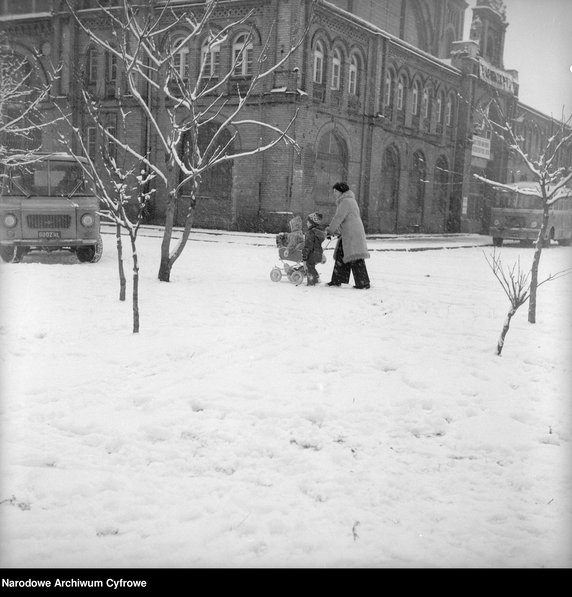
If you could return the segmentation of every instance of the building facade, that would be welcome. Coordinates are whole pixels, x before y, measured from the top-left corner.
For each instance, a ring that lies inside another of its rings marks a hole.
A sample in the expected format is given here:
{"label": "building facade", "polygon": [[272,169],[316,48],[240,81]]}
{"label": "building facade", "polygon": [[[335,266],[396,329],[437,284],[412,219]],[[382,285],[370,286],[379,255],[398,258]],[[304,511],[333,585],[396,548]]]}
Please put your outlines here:
{"label": "building facade", "polygon": [[[309,32],[283,68],[256,86],[244,109],[243,116],[285,127],[296,114],[290,133],[300,150],[285,145],[214,168],[202,178],[195,218],[196,227],[275,232],[283,229],[292,213],[322,212],[328,221],[335,209],[331,188],[335,181],[346,180],[358,196],[367,233],[452,232],[487,232],[491,191],[474,179],[475,172],[505,183],[527,175],[512,153],[492,135],[482,118],[517,120],[531,152],[541,152],[543,140],[557,124],[553,119],[521,104],[518,99],[518,72],[504,69],[503,54],[508,15],[500,0],[478,0],[467,40],[463,28],[467,6],[465,0],[254,0],[224,0],[218,3],[211,27],[220,29],[248,14],[247,23],[233,31],[210,58],[213,74],[231,69],[233,53],[247,31],[252,34],[246,57],[224,92],[231,102],[237,88],[247,85],[262,51],[276,62],[308,26]],[[129,125],[122,130],[123,140],[144,154],[159,151],[144,117],[126,91],[123,75],[115,60],[93,44],[70,15],[64,0],[0,0],[0,26],[12,50],[29,62],[39,80],[47,82],[54,68],[61,67],[53,84],[52,101],[71,108],[74,123],[87,140],[88,150],[96,155],[103,142],[77,100],[82,88],[88,89],[104,108],[109,127],[119,132],[121,114],[129,113]],[[101,34],[110,33],[109,24],[93,0],[76,0],[74,5],[82,21]],[[201,39],[180,49],[177,59],[184,77],[198,77],[202,56]],[[230,148],[234,153],[256,146],[265,133],[252,126],[246,134],[237,134]],[[175,1],[164,19],[173,19],[185,11],[202,11],[204,2]],[[166,197],[156,192],[148,221],[160,223],[164,217]],[[43,135],[44,150],[59,150],[59,136],[53,130]],[[161,11],[164,2],[157,0],[146,4],[146,11]],[[176,223],[183,224],[185,191]],[[564,165],[570,165],[570,151],[566,148],[561,158]]]}

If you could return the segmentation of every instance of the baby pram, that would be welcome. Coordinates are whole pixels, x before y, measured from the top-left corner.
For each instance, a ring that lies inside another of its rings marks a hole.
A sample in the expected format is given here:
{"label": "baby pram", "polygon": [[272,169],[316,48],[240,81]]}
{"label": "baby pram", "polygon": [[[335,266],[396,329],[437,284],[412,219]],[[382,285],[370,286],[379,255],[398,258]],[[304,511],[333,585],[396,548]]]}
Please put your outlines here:
{"label": "baby pram", "polygon": [[276,235],[276,243],[281,264],[273,267],[270,273],[271,280],[278,283],[282,278],[284,274],[292,284],[299,285],[303,282],[307,272],[305,266],[302,262],[302,251],[304,244],[304,235],[302,231],[302,219],[298,216],[289,221],[291,233],[283,232]]}

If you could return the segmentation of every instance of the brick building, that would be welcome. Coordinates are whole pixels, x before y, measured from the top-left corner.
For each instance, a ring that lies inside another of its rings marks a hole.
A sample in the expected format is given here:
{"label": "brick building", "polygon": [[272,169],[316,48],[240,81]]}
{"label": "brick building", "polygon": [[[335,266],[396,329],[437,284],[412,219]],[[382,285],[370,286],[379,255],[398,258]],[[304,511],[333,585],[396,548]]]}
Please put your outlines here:
{"label": "brick building", "polygon": [[[262,48],[276,61],[310,22],[310,32],[284,68],[256,87],[244,110],[243,116],[285,127],[297,111],[294,127],[289,131],[301,148],[299,153],[285,144],[250,158],[237,159],[208,173],[202,181],[195,219],[196,227],[274,231],[283,229],[290,214],[322,211],[327,221],[335,209],[330,186],[338,180],[347,180],[359,200],[368,233],[487,231],[490,191],[473,180],[475,171],[504,182],[524,175],[507,148],[490,136],[480,116],[494,97],[503,115],[522,124],[531,151],[540,151],[542,138],[556,125],[552,119],[518,102],[518,73],[504,69],[503,53],[507,19],[505,7],[500,0],[478,0],[469,37],[465,40],[463,28],[467,6],[465,0],[318,0],[312,13],[310,0],[222,0],[218,5],[211,26],[220,28],[252,11],[249,21],[218,47],[211,59],[223,73],[230,69],[234,49],[246,30],[255,32],[248,56],[225,91],[231,100],[237,85],[247,84]],[[53,101],[72,106],[74,120],[95,155],[102,141],[75,99],[84,85],[102,102],[111,128],[118,130],[120,108],[130,112],[123,139],[144,153],[158,150],[143,116],[125,90],[122,74],[113,59],[91,43],[68,13],[63,0],[0,0],[0,27],[7,35],[11,48],[30,62],[39,80],[47,80],[51,64],[63,65],[53,90]],[[110,27],[93,0],[76,0],[75,5],[83,21],[101,33]],[[202,51],[198,40],[196,46],[180,48],[179,63],[185,65],[185,77],[197,77]],[[233,140],[232,151],[256,146],[264,132],[252,126]],[[155,194],[151,220],[160,223],[164,217],[165,197]],[[174,13],[202,10],[203,2],[173,1]],[[53,131],[42,139],[46,150],[58,149],[58,137]],[[159,11],[164,3],[159,0],[146,3],[146,10]],[[571,163],[569,150],[561,159]]]}

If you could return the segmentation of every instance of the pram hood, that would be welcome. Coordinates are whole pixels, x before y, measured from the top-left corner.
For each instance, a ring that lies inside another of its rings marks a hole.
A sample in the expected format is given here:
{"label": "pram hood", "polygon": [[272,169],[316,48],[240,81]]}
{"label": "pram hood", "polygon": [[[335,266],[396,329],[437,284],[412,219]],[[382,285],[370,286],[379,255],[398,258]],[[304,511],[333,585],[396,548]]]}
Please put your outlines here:
{"label": "pram hood", "polygon": [[301,216],[298,215],[294,217],[289,221],[290,232],[302,231],[302,224],[303,224]]}

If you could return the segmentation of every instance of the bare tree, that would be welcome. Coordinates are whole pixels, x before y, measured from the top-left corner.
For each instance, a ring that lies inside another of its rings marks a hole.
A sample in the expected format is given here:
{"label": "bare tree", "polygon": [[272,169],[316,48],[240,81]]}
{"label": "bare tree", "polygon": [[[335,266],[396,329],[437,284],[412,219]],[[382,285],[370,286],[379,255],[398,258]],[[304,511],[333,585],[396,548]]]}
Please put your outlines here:
{"label": "bare tree", "polygon": [[[45,119],[44,103],[50,100],[50,89],[51,81],[41,85],[35,75],[33,66],[29,61],[15,53],[10,46],[4,33],[0,33],[0,165],[7,165],[15,159],[21,164],[23,159],[28,158],[32,161],[42,145],[40,132],[44,129],[52,126],[57,119]],[[52,80],[56,78],[58,74],[57,68],[51,75]]]}
{"label": "bare tree", "polygon": [[[112,35],[108,38],[85,25],[70,1],[65,1],[83,33],[117,60],[124,74],[130,94],[144,114],[160,151],[144,155],[125,140],[113,135],[113,142],[154,173],[167,196],[165,223],[158,276],[161,281],[169,281],[172,267],[186,245],[193,223],[194,212],[202,176],[208,171],[223,163],[268,151],[282,142],[299,148],[288,132],[298,113],[282,128],[260,120],[240,117],[258,84],[283,66],[303,41],[307,30],[278,60],[271,62],[269,48],[270,34],[262,48],[248,85],[231,94],[225,93],[236,70],[248,59],[247,53],[253,34],[244,37],[240,47],[234,52],[230,69],[213,76],[213,51],[241,26],[247,25],[254,13],[250,11],[244,17],[229,22],[216,31],[209,28],[220,0],[208,0],[197,5],[191,11],[175,8],[169,0],[161,8],[144,10],[135,0],[122,0],[120,10],[100,6],[112,29]],[[207,41],[202,47],[200,70],[193,82],[187,79],[179,50],[204,36]],[[189,191],[190,200],[185,216],[182,237],[172,249],[171,244],[176,208],[182,206],[181,193],[183,186]],[[233,153],[232,147],[239,130],[257,128],[258,145]],[[201,144],[201,133],[211,128],[211,137]]]}
{"label": "bare tree", "polygon": [[[525,151],[523,140],[515,131],[512,121],[505,116],[498,101],[492,100],[500,117],[498,122],[489,119],[487,114],[481,114],[494,134],[503,141],[514,154],[518,156],[530,173],[537,184],[531,184],[529,188],[525,187],[519,188],[519,193],[526,195],[541,197],[543,211],[541,224],[536,242],[530,273],[531,274],[528,319],[529,323],[536,323],[536,317],[538,278],[539,265],[542,251],[547,235],[550,210],[559,199],[569,194],[567,187],[572,180],[572,164],[565,166],[559,166],[558,159],[561,151],[572,143],[572,130],[569,125],[570,121],[566,122],[562,121],[547,141],[536,160]],[[488,179],[479,175],[475,174],[475,178],[500,189],[515,190],[510,185]]]}
{"label": "bare tree", "polygon": [[[510,303],[510,308],[504,321],[502,330],[497,343],[497,355],[501,355],[512,318],[520,307],[525,304],[531,295],[531,272],[522,270],[520,263],[520,259],[515,263],[507,267],[503,266],[500,256],[493,252],[490,259],[485,256],[486,261],[497,279],[508,298]],[[567,274],[572,268],[547,276],[549,277],[536,284],[537,288],[544,283]]]}
{"label": "bare tree", "polygon": [[[139,165],[126,161],[126,156],[122,155],[121,163],[115,153],[115,148],[111,151],[114,136],[110,134],[95,106],[89,101],[89,97],[83,92],[84,106],[105,141],[99,149],[102,158],[97,165],[89,152],[86,142],[79,129],[73,126],[68,115],[63,115],[74,134],[74,138],[79,145],[83,159],[78,161],[93,186],[95,192],[104,208],[100,214],[116,224],[116,241],[120,287],[119,300],[124,301],[126,297],[126,280],[123,263],[122,230],[126,230],[130,241],[133,267],[132,308],[133,333],[138,333],[140,329],[139,294],[139,260],[137,248],[137,237],[149,199],[153,192],[148,185],[155,175]],[[74,156],[78,157],[72,146],[71,140],[61,135],[60,139]],[[126,126],[125,114],[122,110],[122,129]],[[135,203],[137,207],[134,214],[131,208]],[[132,201],[135,196],[136,202]]]}

